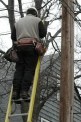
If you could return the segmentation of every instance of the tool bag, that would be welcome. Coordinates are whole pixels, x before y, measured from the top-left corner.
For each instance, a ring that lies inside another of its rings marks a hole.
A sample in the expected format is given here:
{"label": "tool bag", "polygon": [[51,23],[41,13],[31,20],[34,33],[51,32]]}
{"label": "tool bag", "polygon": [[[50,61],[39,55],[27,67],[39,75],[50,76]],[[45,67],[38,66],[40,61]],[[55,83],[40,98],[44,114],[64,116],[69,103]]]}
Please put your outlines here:
{"label": "tool bag", "polygon": [[3,58],[4,58],[9,61],[12,62],[18,62],[19,60],[19,58],[16,51],[12,46],[11,49],[10,47],[4,55]]}
{"label": "tool bag", "polygon": [[38,54],[42,56],[46,51],[46,48],[45,47],[42,43],[38,42],[37,43],[35,47],[35,49],[38,53]]}
{"label": "tool bag", "polygon": [[38,39],[32,38],[25,38],[21,39],[13,43],[16,45],[17,49],[20,49],[18,48],[23,49],[21,48],[27,49],[29,47],[27,46],[31,46],[30,45],[34,47],[34,48],[38,53],[39,55],[43,55],[46,51],[46,50],[45,46],[40,42],[36,40]]}

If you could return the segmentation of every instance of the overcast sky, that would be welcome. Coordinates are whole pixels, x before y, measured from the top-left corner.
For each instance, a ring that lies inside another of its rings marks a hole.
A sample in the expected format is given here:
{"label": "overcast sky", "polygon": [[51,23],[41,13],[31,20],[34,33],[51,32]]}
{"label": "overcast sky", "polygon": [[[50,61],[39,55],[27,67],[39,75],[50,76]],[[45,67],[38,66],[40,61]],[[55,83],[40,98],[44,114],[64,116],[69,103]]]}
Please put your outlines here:
{"label": "overcast sky", "polygon": [[[12,43],[11,38],[9,32],[10,34],[10,28],[8,19],[2,16],[7,16],[7,14],[8,16],[7,11],[0,11],[0,48],[6,51],[8,48],[12,46]],[[23,0],[23,6],[24,12],[28,7],[32,6],[33,3],[31,1],[33,0],[28,0],[28,3],[27,0]],[[0,10],[4,9],[5,8],[1,3],[0,1]],[[17,10],[17,7],[18,5],[16,0],[15,6],[15,10]],[[17,17],[16,19],[20,18],[18,17],[20,16],[16,13],[15,13]],[[5,1],[6,5],[7,3],[7,1],[9,0],[2,0]],[[8,35],[5,35],[6,34]]]}
{"label": "overcast sky", "polygon": [[[1,18],[2,16],[6,16],[7,15],[7,11],[0,11],[0,43],[0,48],[6,51],[10,46],[11,48],[12,42],[10,36],[9,32],[10,34],[10,31],[9,22],[7,18],[3,17],[4,18]],[[31,1],[33,0],[30,0],[26,1],[28,0],[23,0],[23,6],[24,12],[28,7],[32,6],[33,3]],[[0,2],[0,10],[4,9],[5,8]],[[18,7],[17,2],[16,0],[15,6],[15,10],[17,10],[17,5]],[[16,13],[16,17],[17,15],[16,19],[19,19],[18,13]],[[53,33],[57,30],[53,29],[52,29],[50,30],[54,32]],[[6,2],[7,5],[7,1],[9,0],[2,0]],[[81,5],[81,0],[79,0],[78,1]],[[55,21],[54,24],[55,25],[56,25]],[[52,26],[49,27],[52,28]],[[8,35],[5,35],[6,34]]]}

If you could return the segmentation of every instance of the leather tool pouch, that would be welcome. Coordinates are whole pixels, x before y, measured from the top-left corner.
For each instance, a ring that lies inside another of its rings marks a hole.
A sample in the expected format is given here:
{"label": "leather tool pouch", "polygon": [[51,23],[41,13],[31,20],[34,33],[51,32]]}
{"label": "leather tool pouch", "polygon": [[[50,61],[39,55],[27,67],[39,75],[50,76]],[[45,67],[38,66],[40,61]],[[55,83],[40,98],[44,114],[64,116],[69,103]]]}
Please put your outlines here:
{"label": "leather tool pouch", "polygon": [[15,49],[14,50],[12,46],[11,48],[8,49],[6,53],[5,53],[3,57],[7,60],[11,62],[18,62],[19,60],[19,58]]}
{"label": "leather tool pouch", "polygon": [[42,43],[38,42],[37,43],[35,47],[35,49],[38,53],[38,54],[42,56],[46,51],[46,48],[45,47]]}
{"label": "leather tool pouch", "polygon": [[38,41],[36,40],[38,39],[32,38],[24,38],[22,39],[21,39],[16,42],[15,43],[18,50],[20,49],[21,50],[27,50],[31,47],[33,47],[33,49],[35,49],[39,55],[43,55],[46,51],[46,49],[42,43]]}

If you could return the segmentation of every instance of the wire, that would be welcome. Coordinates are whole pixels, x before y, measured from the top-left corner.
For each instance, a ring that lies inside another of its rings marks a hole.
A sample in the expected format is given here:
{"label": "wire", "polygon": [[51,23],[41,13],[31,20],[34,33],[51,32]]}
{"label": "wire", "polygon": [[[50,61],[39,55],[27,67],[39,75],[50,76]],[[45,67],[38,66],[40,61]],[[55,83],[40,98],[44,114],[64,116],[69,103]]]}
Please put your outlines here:
{"label": "wire", "polygon": [[[65,2],[65,3],[67,6],[71,11],[71,13],[72,11],[74,15],[74,12],[71,8],[65,1],[65,0],[61,0],[64,2]],[[75,21],[75,18],[67,9],[68,12]],[[81,23],[76,21],[75,22],[81,27]],[[66,8],[63,4],[62,2],[61,2],[64,8],[65,7]],[[80,29],[81,31],[81,28],[79,28]],[[78,18],[78,17],[77,16],[77,18]]]}
{"label": "wire", "polygon": [[[9,8],[9,10],[14,10],[14,12],[18,12],[18,13],[21,13],[19,11]],[[5,11],[5,10],[8,10],[8,9],[2,9],[2,8],[0,8],[0,11]],[[22,5],[26,4],[25,5],[33,2],[27,2],[27,3],[23,3]],[[14,7],[19,6],[19,5],[14,5]],[[9,6],[9,7],[12,7],[12,6]],[[22,13],[24,13],[23,11]],[[34,2],[34,1],[33,1]]]}
{"label": "wire", "polygon": [[[73,13],[74,15],[74,12],[64,0],[63,0],[60,2],[64,1],[67,6]],[[48,4],[49,4],[50,1],[48,1],[44,6],[39,9],[45,8],[44,7]],[[75,21],[75,18],[68,10],[68,12]],[[75,22],[81,27],[81,23],[76,21]],[[11,33],[6,33],[8,34],[0,34],[2,35],[6,35]],[[15,12],[21,13],[20,12],[15,10]],[[65,7],[63,4],[62,5]],[[3,9],[6,10],[8,9]],[[12,10],[11,8],[10,10]],[[80,27],[79,29],[81,29]],[[51,1],[52,1],[53,0],[51,0]],[[78,18],[78,17],[77,16],[77,18]]]}
{"label": "wire", "polygon": [[2,36],[11,34],[11,32],[7,33],[0,33],[0,36]]}
{"label": "wire", "polygon": [[[52,0],[50,0],[43,6],[38,9],[38,10],[43,9],[45,6],[48,5]],[[9,10],[13,10],[15,12],[21,13],[19,11],[9,8]],[[8,9],[0,9],[0,11],[8,10]],[[32,3],[32,2],[29,2],[29,3]],[[12,6],[9,6],[9,7],[12,7]],[[22,13],[25,13],[25,12],[22,12]],[[34,1],[33,1],[34,2]],[[24,4],[25,4],[25,3]],[[27,3],[28,4],[28,3]],[[23,5],[23,4],[22,5]],[[18,5],[17,5],[18,6]]]}

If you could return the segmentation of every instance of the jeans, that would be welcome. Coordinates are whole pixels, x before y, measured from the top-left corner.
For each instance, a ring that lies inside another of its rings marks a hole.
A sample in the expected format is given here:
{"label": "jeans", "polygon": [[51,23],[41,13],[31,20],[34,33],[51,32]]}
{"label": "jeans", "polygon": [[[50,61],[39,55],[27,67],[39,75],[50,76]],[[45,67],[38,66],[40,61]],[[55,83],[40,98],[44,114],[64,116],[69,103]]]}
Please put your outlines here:
{"label": "jeans", "polygon": [[28,45],[27,50],[25,50],[21,49],[21,51],[19,48],[17,52],[19,57],[19,60],[16,64],[15,68],[16,70],[14,74],[13,83],[13,91],[21,92],[24,91],[28,91],[33,81],[33,79],[34,75],[37,62],[38,58],[38,55],[33,46],[29,46]]}

